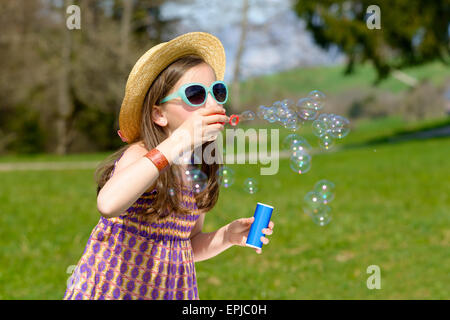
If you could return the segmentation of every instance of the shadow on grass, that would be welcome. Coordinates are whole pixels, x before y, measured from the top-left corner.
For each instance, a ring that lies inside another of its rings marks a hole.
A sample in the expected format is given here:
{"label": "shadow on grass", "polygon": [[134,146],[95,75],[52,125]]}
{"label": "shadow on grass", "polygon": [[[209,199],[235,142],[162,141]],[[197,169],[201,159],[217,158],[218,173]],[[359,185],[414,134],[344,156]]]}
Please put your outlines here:
{"label": "shadow on grass", "polygon": [[440,122],[426,125],[411,129],[400,130],[392,134],[379,137],[367,141],[350,144],[343,146],[343,149],[349,149],[365,147],[369,147],[378,145],[396,143],[415,140],[421,140],[435,138],[445,138],[450,136],[450,116],[444,120]]}

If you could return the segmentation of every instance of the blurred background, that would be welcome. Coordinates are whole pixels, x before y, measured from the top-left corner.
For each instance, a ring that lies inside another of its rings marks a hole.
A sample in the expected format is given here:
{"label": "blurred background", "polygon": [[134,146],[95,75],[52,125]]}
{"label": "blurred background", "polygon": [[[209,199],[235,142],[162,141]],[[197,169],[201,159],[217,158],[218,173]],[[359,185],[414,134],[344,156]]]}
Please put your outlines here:
{"label": "blurred background", "polygon": [[[231,89],[228,114],[238,113],[285,99],[296,101],[316,89],[328,95],[323,112],[342,115],[350,119],[351,133],[330,152],[317,149],[310,172],[300,176],[289,169],[289,159],[280,159],[280,170],[276,176],[259,176],[259,165],[235,165],[236,181],[234,187],[222,190],[219,202],[206,218],[203,232],[210,232],[237,218],[251,216],[258,200],[274,205],[275,232],[261,256],[248,249],[234,247],[213,259],[196,264],[200,299],[448,299],[450,295],[450,183],[450,2],[443,0],[349,1],[251,0],[228,1],[210,0],[147,1],[143,0],[1,0],[0,13],[0,299],[62,299],[71,266],[78,262],[91,231],[99,219],[93,174],[97,164],[124,144],[117,134],[119,112],[128,75],[136,60],[152,46],[186,32],[205,31],[217,36],[225,47],[227,63],[225,80]],[[302,198],[322,178],[336,183],[336,196],[331,205],[333,220],[323,228],[314,224],[302,211]],[[368,290],[366,267],[377,264],[381,271],[381,290]],[[293,132],[258,119],[241,126],[245,128],[279,128],[281,139]],[[80,7],[80,28],[68,29],[67,24],[74,12],[65,11],[71,4]],[[259,182],[259,191],[252,195],[242,192],[242,183],[250,176]],[[297,132],[317,148],[317,139],[306,122]],[[375,4],[380,9],[374,13],[366,9]]]}

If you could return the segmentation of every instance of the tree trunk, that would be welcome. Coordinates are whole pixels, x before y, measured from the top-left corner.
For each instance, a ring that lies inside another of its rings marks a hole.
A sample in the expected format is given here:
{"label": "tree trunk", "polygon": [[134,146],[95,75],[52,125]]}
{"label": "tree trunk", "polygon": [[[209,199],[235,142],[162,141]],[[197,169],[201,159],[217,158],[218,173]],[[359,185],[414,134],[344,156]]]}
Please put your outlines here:
{"label": "tree trunk", "polygon": [[71,30],[66,27],[66,13],[65,9],[70,5],[69,0],[66,0],[63,10],[63,22],[62,31],[64,36],[62,45],[61,56],[61,64],[58,77],[58,106],[56,123],[57,139],[56,153],[62,155],[66,154],[70,140],[69,137],[69,127],[68,122],[73,111],[73,107],[70,95],[70,75],[71,63],[70,59],[72,48]]}
{"label": "tree trunk", "polygon": [[126,72],[127,67],[126,63],[127,59],[129,44],[130,39],[131,23],[133,8],[133,0],[122,0],[123,4],[123,10],[121,20],[120,37],[121,41],[120,60],[120,69],[122,72]]}

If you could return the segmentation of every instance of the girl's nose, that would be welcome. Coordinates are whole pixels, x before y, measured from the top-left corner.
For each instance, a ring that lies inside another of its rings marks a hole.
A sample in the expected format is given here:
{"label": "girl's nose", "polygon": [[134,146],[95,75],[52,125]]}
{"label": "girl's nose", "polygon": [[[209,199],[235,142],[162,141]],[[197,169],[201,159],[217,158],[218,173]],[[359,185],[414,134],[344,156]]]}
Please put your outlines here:
{"label": "girl's nose", "polygon": [[216,107],[218,104],[214,98],[213,97],[211,92],[209,92],[207,98],[205,105],[206,108],[211,107]]}

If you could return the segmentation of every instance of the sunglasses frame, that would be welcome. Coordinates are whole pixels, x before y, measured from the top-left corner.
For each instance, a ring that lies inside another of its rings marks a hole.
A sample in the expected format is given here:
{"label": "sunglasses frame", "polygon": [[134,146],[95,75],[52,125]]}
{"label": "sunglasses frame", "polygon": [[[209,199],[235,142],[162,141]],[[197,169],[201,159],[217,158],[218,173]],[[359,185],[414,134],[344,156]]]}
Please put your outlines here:
{"label": "sunglasses frame", "polygon": [[[161,100],[161,103],[164,103],[168,101],[176,98],[181,97],[183,101],[187,104],[192,107],[199,107],[205,104],[205,103],[207,99],[210,92],[212,94],[211,95],[216,102],[220,104],[225,104],[228,99],[228,93],[229,91],[227,86],[225,82],[221,81],[214,81],[209,88],[204,85],[200,83],[190,83],[182,85],[176,92],[166,97]],[[192,104],[188,99],[185,92],[188,87],[189,87],[194,85],[198,85],[204,88],[206,93],[205,98],[203,102],[199,104]],[[226,92],[226,96],[224,101],[223,102],[219,102],[216,98],[213,91],[213,87],[217,84],[222,84],[225,86]]]}

